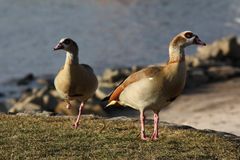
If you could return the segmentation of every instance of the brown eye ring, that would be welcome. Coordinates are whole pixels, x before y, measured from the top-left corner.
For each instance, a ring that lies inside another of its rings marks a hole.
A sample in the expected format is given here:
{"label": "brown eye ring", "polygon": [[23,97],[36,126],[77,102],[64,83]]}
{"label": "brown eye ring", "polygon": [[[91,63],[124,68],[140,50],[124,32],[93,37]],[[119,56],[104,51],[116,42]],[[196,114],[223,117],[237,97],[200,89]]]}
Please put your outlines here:
{"label": "brown eye ring", "polygon": [[193,37],[193,33],[189,32],[188,32],[183,35],[187,38],[188,38],[188,39]]}

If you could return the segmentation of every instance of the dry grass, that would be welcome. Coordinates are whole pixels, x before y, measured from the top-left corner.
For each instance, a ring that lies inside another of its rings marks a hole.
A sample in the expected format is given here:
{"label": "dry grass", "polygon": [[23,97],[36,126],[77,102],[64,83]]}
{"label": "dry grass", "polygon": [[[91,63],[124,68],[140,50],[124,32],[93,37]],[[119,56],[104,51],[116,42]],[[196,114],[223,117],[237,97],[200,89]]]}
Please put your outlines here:
{"label": "dry grass", "polygon": [[[0,115],[0,159],[86,159],[185,159],[240,159],[240,152],[239,145],[229,141],[215,134],[208,134],[191,129],[175,129],[171,127],[163,126],[160,127],[160,138],[158,141],[142,142],[138,136],[139,130],[137,121],[111,121],[102,119],[84,118],[82,119],[80,128],[76,130],[70,127],[74,118],[58,117],[17,116]],[[152,130],[152,126],[148,125],[147,126],[148,135]]]}

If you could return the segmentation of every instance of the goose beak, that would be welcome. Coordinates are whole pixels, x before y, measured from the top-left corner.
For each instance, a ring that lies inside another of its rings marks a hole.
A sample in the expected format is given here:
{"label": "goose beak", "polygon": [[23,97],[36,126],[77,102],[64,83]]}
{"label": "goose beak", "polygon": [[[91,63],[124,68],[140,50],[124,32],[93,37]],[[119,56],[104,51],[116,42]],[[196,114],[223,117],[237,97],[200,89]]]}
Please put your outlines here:
{"label": "goose beak", "polygon": [[62,49],[64,49],[64,47],[62,43],[58,43],[53,49],[54,51]]}
{"label": "goose beak", "polygon": [[206,46],[206,43],[200,40],[198,36],[197,35],[194,39],[194,44],[205,46]]}

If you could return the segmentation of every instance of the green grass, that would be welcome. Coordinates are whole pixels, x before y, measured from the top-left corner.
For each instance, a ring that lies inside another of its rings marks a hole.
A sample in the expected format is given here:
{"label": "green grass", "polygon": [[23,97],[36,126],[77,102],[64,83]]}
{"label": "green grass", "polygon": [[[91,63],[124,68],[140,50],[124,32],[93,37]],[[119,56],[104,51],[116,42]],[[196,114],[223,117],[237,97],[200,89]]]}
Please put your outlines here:
{"label": "green grass", "polygon": [[[160,136],[159,140],[146,142],[140,140],[139,133],[139,126],[138,121],[113,121],[101,119],[85,118],[81,119],[81,125],[79,129],[70,128],[74,118],[58,117],[17,116],[0,115],[0,159],[87,159],[185,159],[240,159],[240,153],[239,144],[230,141],[214,133],[206,133],[192,129],[178,129],[161,125],[160,130]],[[147,125],[146,127],[148,136],[152,130],[152,125]]]}

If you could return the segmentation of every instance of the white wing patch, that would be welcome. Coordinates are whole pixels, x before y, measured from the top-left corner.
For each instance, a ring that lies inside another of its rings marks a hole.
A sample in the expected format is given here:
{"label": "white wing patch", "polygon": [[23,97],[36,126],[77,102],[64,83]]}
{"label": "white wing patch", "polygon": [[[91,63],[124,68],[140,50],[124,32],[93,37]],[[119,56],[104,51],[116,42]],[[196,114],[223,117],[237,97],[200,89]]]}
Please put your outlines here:
{"label": "white wing patch", "polygon": [[152,80],[153,80],[153,77],[151,77],[147,79]]}

